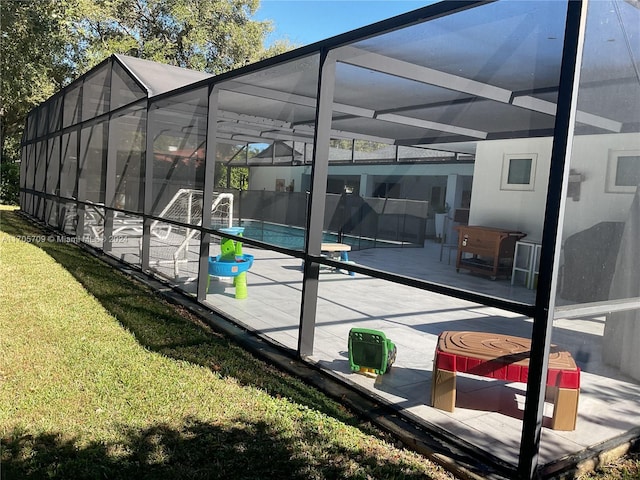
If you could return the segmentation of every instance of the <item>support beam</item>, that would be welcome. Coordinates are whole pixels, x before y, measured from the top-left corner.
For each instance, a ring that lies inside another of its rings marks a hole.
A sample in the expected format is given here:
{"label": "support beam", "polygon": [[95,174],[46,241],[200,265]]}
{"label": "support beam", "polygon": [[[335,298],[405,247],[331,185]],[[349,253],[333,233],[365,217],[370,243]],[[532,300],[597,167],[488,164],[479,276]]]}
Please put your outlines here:
{"label": "support beam", "polygon": [[[109,122],[105,122],[107,141],[106,163],[105,172],[105,196],[104,203],[106,207],[112,207],[115,205],[116,185],[116,173],[118,150],[118,143],[121,139],[118,136],[118,129],[114,128],[117,124],[112,117]],[[104,217],[103,242],[103,250],[109,253],[112,249],[112,241],[114,214],[113,210],[105,208]]]}
{"label": "support beam", "polygon": [[414,126],[421,128],[438,131],[456,134],[484,140],[488,137],[488,132],[471,129],[448,124],[425,120],[396,114],[387,113],[376,115],[376,119],[405,125]]}
{"label": "support beam", "polygon": [[559,88],[558,104],[553,141],[543,231],[542,246],[532,330],[530,363],[529,367],[518,468],[518,478],[522,480],[534,480],[537,476],[547,374],[556,297],[562,238],[559,234],[562,230],[574,130],[577,108],[577,100],[582,54],[585,36],[587,11],[587,1],[568,1],[567,14]]}
{"label": "support beam", "polygon": [[154,137],[151,133],[153,133],[150,103],[147,99],[146,114],[146,137],[144,172],[144,182],[143,186],[144,192],[144,201],[143,232],[141,240],[141,268],[143,272],[148,272],[150,268],[150,245],[151,225],[153,221],[146,216],[153,214],[153,173],[154,151]]}
{"label": "support beam", "polygon": [[509,103],[512,91],[456,75],[449,74],[438,70],[422,66],[376,53],[372,53],[355,47],[343,47],[337,50],[339,62],[422,83],[436,86],[503,103]]}
{"label": "support beam", "polygon": [[[208,97],[207,130],[207,138],[205,150],[205,167],[203,193],[202,220],[201,226],[205,229],[211,228],[211,216],[213,197],[215,169],[217,145],[217,136],[218,120],[217,122],[219,89],[215,86],[212,87]],[[207,232],[202,232],[200,243],[197,290],[197,300],[201,302],[205,300],[207,295],[208,279],[208,263],[210,252],[211,234]]]}
{"label": "support beam", "polygon": [[301,315],[298,340],[298,354],[302,357],[313,355],[319,276],[319,264],[310,260],[308,255],[320,256],[323,230],[329,158],[330,135],[332,116],[332,108],[335,85],[335,72],[336,64],[335,59],[331,58],[326,50],[322,50],[320,65],[316,119],[314,158],[312,165],[311,180],[311,194],[309,200],[307,220],[307,242],[305,252]]}
{"label": "support beam", "polygon": [[[312,97],[277,90],[238,82],[225,82],[224,89],[233,92],[266,99],[313,108],[315,109],[316,105],[316,99]],[[347,105],[339,103],[333,103],[333,111],[367,118],[373,118],[374,110],[361,107],[354,105]]]}
{"label": "support beam", "polygon": [[[556,109],[556,104],[528,95],[514,96],[512,91],[481,82],[401,60],[349,46],[338,49],[338,61],[347,64],[410,80],[451,90],[507,104],[550,115],[555,115]],[[577,120],[582,123],[618,133],[622,130],[622,123],[582,111],[578,111]],[[406,117],[406,125],[412,125],[411,118],[397,115],[397,123],[404,123],[400,120]],[[441,130],[455,133],[451,130]],[[450,127],[459,128],[452,125]]]}

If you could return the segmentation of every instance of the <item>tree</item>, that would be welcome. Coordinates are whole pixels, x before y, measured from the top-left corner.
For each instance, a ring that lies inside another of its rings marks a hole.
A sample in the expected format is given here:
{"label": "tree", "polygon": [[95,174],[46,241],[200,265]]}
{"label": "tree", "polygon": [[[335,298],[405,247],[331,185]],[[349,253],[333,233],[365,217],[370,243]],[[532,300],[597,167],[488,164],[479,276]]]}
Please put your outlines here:
{"label": "tree", "polygon": [[216,74],[280,53],[291,48],[290,44],[282,41],[265,50],[263,43],[271,28],[271,22],[261,22],[250,19],[259,6],[259,0],[0,0],[1,53],[0,136],[3,162],[16,162],[20,157],[20,141],[27,113],[62,87],[112,54],[119,53]]}
{"label": "tree", "polygon": [[3,162],[14,161],[19,157],[19,145],[26,115],[33,107],[46,99],[63,86],[73,72],[65,56],[65,50],[69,42],[67,23],[65,19],[66,0],[41,0],[34,2],[29,2],[14,0],[1,0],[0,5],[0,51],[2,55],[0,77],[0,137]]}
{"label": "tree", "polygon": [[[247,190],[248,188],[249,169],[245,167],[232,166],[220,163],[216,163],[215,168],[215,186],[221,188],[230,188],[240,190]],[[229,176],[229,183],[227,181]]]}
{"label": "tree", "polygon": [[279,43],[265,52],[263,41],[272,28],[271,22],[250,20],[260,4],[258,0],[79,0],[80,15],[73,25],[75,33],[80,40],[77,45],[82,51],[75,55],[81,61],[85,62],[82,69],[93,66],[112,53],[120,53],[191,69],[217,74],[251,63],[289,48],[286,43]]}
{"label": "tree", "polygon": [[12,162],[2,162],[0,165],[0,204],[4,204],[9,205],[18,203],[19,193],[19,183],[20,169],[19,164]]}

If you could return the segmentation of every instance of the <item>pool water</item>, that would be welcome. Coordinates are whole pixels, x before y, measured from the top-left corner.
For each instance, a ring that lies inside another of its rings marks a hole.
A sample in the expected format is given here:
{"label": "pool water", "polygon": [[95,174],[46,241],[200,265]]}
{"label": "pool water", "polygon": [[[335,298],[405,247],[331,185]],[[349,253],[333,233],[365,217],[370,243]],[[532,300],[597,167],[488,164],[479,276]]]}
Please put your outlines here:
{"label": "pool water", "polygon": [[[246,238],[250,238],[274,245],[295,250],[304,250],[305,232],[303,228],[299,227],[255,221],[255,220],[242,221],[241,225],[244,229],[243,236]],[[351,245],[353,250],[357,250],[384,246],[384,242],[350,236],[343,236],[342,243]],[[337,242],[337,235],[330,233],[324,233],[322,242]]]}

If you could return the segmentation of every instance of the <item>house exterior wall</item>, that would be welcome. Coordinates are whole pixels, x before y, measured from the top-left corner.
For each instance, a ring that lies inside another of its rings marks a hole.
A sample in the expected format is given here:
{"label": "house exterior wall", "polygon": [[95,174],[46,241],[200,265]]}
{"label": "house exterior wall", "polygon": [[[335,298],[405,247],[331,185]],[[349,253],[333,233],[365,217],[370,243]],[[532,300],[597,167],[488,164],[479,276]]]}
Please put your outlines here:
{"label": "house exterior wall", "polygon": [[[541,240],[542,230],[552,142],[552,138],[531,138],[520,140],[507,140],[479,142],[477,148],[469,220],[469,225],[481,225],[523,231],[532,240]],[[530,191],[513,191],[501,190],[501,179],[504,154],[526,154],[537,154],[537,162],[535,173],[534,189]]]}
{"label": "house exterior wall", "polygon": [[574,201],[568,198],[564,220],[564,238],[583,230],[601,221],[626,221],[634,194],[633,192],[621,193],[615,193],[607,192],[606,186],[610,151],[629,150],[640,150],[640,137],[635,133],[619,134],[585,136],[578,136],[574,138],[571,167],[578,173],[582,174],[584,179],[581,185],[580,200]]}
{"label": "house exterior wall", "polygon": [[302,166],[289,166],[267,167],[252,167],[249,170],[249,185],[251,190],[260,190],[275,191],[276,180],[280,179],[284,180],[284,185],[286,189],[293,181],[294,192],[301,192],[302,176],[309,168]]}
{"label": "house exterior wall", "polygon": [[[548,181],[548,174],[551,155],[552,137],[478,142],[477,146],[469,224],[512,229],[527,233],[528,239],[536,241],[541,240]],[[626,134],[576,136],[573,146],[573,157],[572,168],[582,176],[579,199],[567,198],[564,232],[564,238],[606,219],[610,221],[624,221],[633,197],[633,193],[605,193],[609,150],[636,150],[640,148],[637,134]],[[503,172],[503,159],[505,154],[537,154],[534,189],[530,191],[501,190],[501,176]]]}
{"label": "house exterior wall", "polygon": [[[468,176],[473,175],[474,167],[473,163],[463,163],[459,164],[413,164],[391,165],[342,165],[329,167],[329,176],[361,176],[360,192],[362,196],[372,196],[376,177],[404,177],[403,198],[422,200],[428,200],[428,191],[423,191],[422,186],[427,185],[422,182],[416,182],[415,177],[447,176],[453,174]],[[276,179],[285,179],[285,185],[289,185],[291,180],[294,180],[294,191],[300,191],[303,175],[310,174],[311,166],[294,166],[264,167],[252,166],[250,170],[249,185],[252,190],[266,190],[270,191],[274,189]],[[409,183],[409,179],[414,183]]]}

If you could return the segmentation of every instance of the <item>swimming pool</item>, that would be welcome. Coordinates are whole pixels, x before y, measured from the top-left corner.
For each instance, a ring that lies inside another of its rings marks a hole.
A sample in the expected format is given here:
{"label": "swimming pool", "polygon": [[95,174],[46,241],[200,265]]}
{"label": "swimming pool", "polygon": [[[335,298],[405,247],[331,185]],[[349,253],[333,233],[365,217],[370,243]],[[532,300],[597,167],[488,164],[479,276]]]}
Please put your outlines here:
{"label": "swimming pool", "polygon": [[[304,250],[305,232],[303,228],[294,226],[270,223],[253,220],[243,220],[240,226],[244,227],[243,237],[250,238],[274,245],[295,250]],[[403,246],[396,242],[390,242],[347,235],[343,235],[341,243],[349,244],[353,250],[359,250],[378,247],[382,247]],[[337,234],[324,232],[322,242],[338,242]]]}

